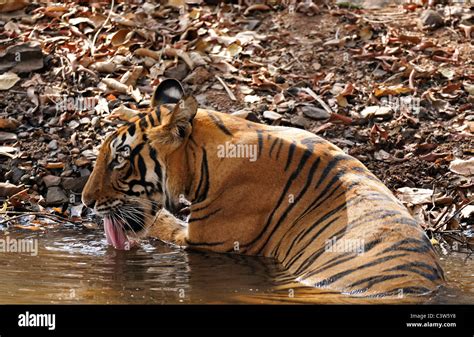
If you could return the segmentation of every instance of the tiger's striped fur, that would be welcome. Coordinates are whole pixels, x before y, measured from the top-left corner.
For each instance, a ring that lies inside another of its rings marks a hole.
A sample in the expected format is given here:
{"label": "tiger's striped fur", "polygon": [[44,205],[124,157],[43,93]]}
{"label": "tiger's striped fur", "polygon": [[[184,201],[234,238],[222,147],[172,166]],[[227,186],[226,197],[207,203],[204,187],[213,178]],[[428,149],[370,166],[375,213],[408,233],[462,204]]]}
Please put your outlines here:
{"label": "tiger's striped fur", "polygon": [[[101,214],[120,213],[130,226],[129,235],[147,235],[193,249],[274,257],[293,275],[300,285],[325,288],[354,296],[396,296],[402,294],[427,294],[437,289],[444,281],[443,273],[429,239],[407,210],[379,180],[361,163],[334,145],[311,133],[298,129],[257,124],[223,113],[199,109],[193,97],[182,98],[172,110],[164,103],[175,101],[159,89],[153,101],[160,106],[149,114],[115,132],[103,144],[94,170],[83,192],[83,202]],[[255,146],[257,159],[221,157],[217,155],[225,143]],[[190,215],[186,222],[174,216],[183,200],[189,201]],[[112,165],[125,146],[129,148],[129,155],[119,167]],[[178,91],[179,84],[168,81],[166,85]],[[136,209],[134,214],[120,209]]]}

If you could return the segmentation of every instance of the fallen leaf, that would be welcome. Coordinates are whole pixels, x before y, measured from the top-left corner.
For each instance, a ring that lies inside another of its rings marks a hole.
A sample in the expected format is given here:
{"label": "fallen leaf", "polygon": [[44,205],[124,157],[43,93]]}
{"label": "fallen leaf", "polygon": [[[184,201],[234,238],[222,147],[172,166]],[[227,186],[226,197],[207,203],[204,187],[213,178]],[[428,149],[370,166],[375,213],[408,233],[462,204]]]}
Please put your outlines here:
{"label": "fallen leaf", "polygon": [[0,90],[7,90],[13,87],[20,79],[20,77],[14,73],[10,72],[6,72],[6,73],[0,75]]}
{"label": "fallen leaf", "polygon": [[409,203],[414,205],[427,204],[432,202],[433,190],[429,189],[403,187],[397,189],[397,196],[401,201],[405,203]]}
{"label": "fallen leaf", "polygon": [[451,162],[449,167],[450,171],[454,172],[454,173],[465,176],[469,176],[474,175],[474,157],[466,160],[458,159],[456,159]]}
{"label": "fallen leaf", "polygon": [[394,86],[382,86],[374,90],[374,93],[376,97],[386,96],[391,95],[398,95],[412,92],[412,89],[409,88],[402,85],[398,85]]}

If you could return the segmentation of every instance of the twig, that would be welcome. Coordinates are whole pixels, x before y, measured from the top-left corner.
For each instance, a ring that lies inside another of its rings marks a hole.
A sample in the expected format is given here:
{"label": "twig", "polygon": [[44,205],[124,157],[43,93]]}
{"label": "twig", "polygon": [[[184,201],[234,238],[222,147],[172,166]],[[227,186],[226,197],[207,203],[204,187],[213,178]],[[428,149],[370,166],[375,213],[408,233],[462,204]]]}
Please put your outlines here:
{"label": "twig", "polygon": [[91,56],[94,57],[95,55],[95,44],[98,36],[103,27],[108,24],[109,21],[112,13],[113,13],[114,3],[115,5],[115,0],[112,0],[111,3],[111,7],[108,15],[104,23],[103,24],[97,31],[93,38],[91,45]]}
{"label": "twig", "polygon": [[[434,225],[436,226],[433,230],[433,232],[436,232],[442,227],[446,224],[447,224],[456,216],[462,211],[465,207],[474,203],[474,200],[471,201],[465,204],[456,211],[454,213],[451,217],[438,226]],[[443,215],[442,217],[439,219],[442,219]]]}
{"label": "twig", "polygon": [[234,94],[233,93],[224,81],[217,75],[215,75],[215,76],[220,83],[221,83],[228,95],[231,100],[235,101],[237,100]]}
{"label": "twig", "polygon": [[6,211],[6,213],[17,214],[19,214],[12,217],[8,217],[10,218],[0,221],[0,225],[19,218],[30,215],[34,215],[36,216],[50,218],[56,220],[58,220],[75,224],[81,224],[80,222],[74,221],[71,220],[57,215],[38,212],[26,212],[10,211]]}
{"label": "twig", "polygon": [[321,97],[317,95],[314,91],[309,88],[304,88],[303,91],[305,91],[312,97],[321,104],[321,105],[329,114],[333,114],[333,112],[331,108],[327,105]]}

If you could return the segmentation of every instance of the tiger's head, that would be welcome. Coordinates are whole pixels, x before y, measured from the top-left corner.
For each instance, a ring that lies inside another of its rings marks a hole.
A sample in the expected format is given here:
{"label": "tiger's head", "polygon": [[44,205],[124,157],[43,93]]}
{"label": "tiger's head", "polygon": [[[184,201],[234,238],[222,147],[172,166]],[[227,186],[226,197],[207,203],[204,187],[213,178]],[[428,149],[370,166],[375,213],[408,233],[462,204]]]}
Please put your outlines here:
{"label": "tiger's head", "polygon": [[181,84],[177,80],[166,79],[156,88],[151,101],[153,111],[120,128],[108,136],[100,148],[94,169],[83,190],[82,199],[84,205],[93,209],[95,213],[104,218],[104,229],[108,243],[121,250],[127,250],[131,247],[129,239],[137,238],[146,234],[146,230],[153,224],[156,215],[164,206],[172,211],[178,210],[180,201],[168,191],[166,186],[168,157],[182,145],[192,132],[192,122],[197,110],[197,102],[192,96],[185,97]]}

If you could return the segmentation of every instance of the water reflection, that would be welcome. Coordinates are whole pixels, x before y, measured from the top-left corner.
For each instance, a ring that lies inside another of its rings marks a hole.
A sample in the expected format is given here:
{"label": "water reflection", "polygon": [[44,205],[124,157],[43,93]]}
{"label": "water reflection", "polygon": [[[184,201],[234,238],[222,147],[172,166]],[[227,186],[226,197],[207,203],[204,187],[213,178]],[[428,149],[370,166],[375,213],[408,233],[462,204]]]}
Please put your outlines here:
{"label": "water reflection", "polygon": [[[325,293],[319,290],[307,289],[296,293],[294,298],[288,296],[287,291],[279,293],[272,290],[277,280],[282,276],[288,276],[270,259],[232,255],[199,253],[180,250],[157,241],[145,241],[140,248],[126,252],[114,250],[108,246],[100,230],[79,229],[72,227],[62,227],[33,232],[21,231],[0,232],[0,238],[38,239],[38,255],[14,253],[0,253],[0,303],[215,303],[282,303],[307,301],[319,303],[374,303],[366,300],[348,298]],[[433,298],[429,299],[428,303],[474,303],[474,263],[472,259],[465,263],[461,256],[441,260],[450,280],[449,288]]]}

